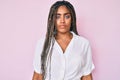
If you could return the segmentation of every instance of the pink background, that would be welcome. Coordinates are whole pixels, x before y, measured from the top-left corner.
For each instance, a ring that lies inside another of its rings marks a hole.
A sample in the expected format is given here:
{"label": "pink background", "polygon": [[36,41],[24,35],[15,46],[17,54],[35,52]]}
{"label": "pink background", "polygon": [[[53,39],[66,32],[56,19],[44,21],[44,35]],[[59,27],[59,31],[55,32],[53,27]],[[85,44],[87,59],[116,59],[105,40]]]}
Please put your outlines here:
{"label": "pink background", "polygon": [[[37,41],[40,37],[45,35],[47,20],[48,13],[50,6],[56,1],[54,0],[0,0],[0,80],[31,80],[33,73],[33,64],[32,66],[35,48]],[[120,1],[118,0],[69,0],[74,6],[76,11],[77,17],[77,22],[79,34],[89,39],[90,42],[92,47],[93,53],[93,58],[96,68],[93,72],[93,74],[94,80],[120,80],[120,50]]]}

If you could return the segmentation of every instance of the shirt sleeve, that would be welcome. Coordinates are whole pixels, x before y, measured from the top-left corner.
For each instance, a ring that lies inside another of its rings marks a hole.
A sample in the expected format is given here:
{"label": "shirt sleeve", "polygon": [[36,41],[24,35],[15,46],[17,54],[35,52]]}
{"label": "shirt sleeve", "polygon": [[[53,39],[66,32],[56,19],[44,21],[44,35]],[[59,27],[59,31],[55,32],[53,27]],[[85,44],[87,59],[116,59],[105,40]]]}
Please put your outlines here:
{"label": "shirt sleeve", "polygon": [[88,75],[92,72],[95,67],[92,60],[92,55],[91,48],[89,42],[87,43],[89,44],[87,44],[84,56],[84,62],[83,75],[84,76]]}
{"label": "shirt sleeve", "polygon": [[44,42],[43,44],[43,40],[38,40],[37,43],[35,50],[35,53],[33,63],[34,71],[37,73],[41,74],[42,73],[41,68],[41,57],[43,46]]}

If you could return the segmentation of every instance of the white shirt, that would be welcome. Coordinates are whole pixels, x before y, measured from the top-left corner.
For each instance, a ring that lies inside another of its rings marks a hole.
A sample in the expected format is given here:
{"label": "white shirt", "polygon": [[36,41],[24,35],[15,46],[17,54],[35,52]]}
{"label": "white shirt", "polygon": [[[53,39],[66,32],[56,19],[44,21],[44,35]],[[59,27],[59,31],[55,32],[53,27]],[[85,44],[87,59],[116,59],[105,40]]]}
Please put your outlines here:
{"label": "white shirt", "polygon": [[[60,46],[57,42],[56,40],[53,47],[53,49],[51,61],[51,79],[47,79],[49,78],[49,75],[48,75],[46,80],[80,80],[81,77],[87,75],[91,73],[94,68],[94,65],[92,59],[91,48],[88,40],[81,36],[76,35],[74,32],[70,32],[73,34],[73,37],[66,49],[64,53],[63,52]],[[45,39],[40,39],[37,44],[35,52],[35,56],[33,64],[35,72],[40,73],[41,73],[41,53],[43,48],[44,40]]]}

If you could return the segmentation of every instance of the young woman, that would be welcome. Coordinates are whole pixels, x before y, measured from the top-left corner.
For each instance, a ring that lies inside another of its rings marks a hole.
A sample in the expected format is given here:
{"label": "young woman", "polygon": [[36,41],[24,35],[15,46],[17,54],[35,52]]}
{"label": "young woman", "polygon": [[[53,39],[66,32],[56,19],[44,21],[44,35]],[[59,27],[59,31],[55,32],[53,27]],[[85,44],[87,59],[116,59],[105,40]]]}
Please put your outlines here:
{"label": "young woman", "polygon": [[92,58],[90,45],[88,40],[81,36],[79,36],[76,27],[76,15],[73,7],[72,4],[67,1],[57,1],[57,2],[53,4],[51,8],[49,13],[47,30],[46,37],[44,38],[39,40],[37,44],[35,55],[34,65],[34,69],[33,80],[92,80],[92,70],[94,69],[94,65],[92,61]]}

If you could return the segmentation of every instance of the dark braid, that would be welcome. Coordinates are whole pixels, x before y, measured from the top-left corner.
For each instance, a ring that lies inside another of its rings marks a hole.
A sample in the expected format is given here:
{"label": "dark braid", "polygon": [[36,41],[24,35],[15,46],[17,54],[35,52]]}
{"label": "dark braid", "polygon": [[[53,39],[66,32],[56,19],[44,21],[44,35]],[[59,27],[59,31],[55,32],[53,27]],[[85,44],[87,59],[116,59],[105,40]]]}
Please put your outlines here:
{"label": "dark braid", "polygon": [[48,60],[46,59],[49,58],[51,59],[52,51],[53,46],[55,41],[54,42],[54,37],[56,34],[56,30],[55,25],[56,15],[57,11],[60,6],[66,6],[70,12],[72,20],[71,23],[70,31],[72,31],[78,35],[78,33],[76,27],[76,15],[74,9],[74,8],[71,3],[70,3],[67,1],[63,1],[65,0],[61,1],[58,1],[51,6],[48,18],[47,31],[45,40],[42,52],[41,59],[41,66],[42,64],[41,68],[43,76],[43,80],[45,80],[46,76],[46,71],[47,67],[46,64]]}

